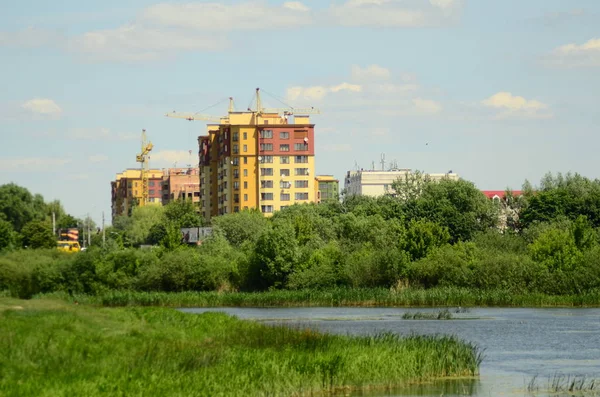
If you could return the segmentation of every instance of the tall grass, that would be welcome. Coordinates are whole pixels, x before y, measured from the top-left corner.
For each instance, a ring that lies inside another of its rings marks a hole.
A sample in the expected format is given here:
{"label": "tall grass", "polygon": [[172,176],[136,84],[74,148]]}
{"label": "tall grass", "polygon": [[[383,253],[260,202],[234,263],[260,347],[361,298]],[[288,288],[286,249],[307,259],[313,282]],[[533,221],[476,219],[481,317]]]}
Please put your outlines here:
{"label": "tall grass", "polygon": [[565,295],[555,296],[538,293],[517,293],[506,290],[485,290],[449,287],[444,288],[422,289],[408,288],[397,291],[382,288],[364,289],[341,288],[325,290],[306,290],[296,291],[282,290],[250,293],[242,292],[181,292],[175,293],[124,291],[109,291],[92,296],[79,294],[68,295],[64,293],[54,293],[38,296],[59,298],[67,300],[106,306],[158,306],[181,307],[264,307],[327,306],[332,307],[343,306],[438,307],[462,307],[485,306],[518,307],[600,307],[600,289],[575,295]]}
{"label": "tall grass", "polygon": [[356,337],[323,334],[310,329],[270,326],[238,319],[221,313],[187,314],[164,308],[100,308],[42,299],[23,301],[0,298],[0,395],[86,395],[187,395],[210,396],[310,395],[338,390],[377,388],[384,389],[442,377],[477,376],[482,354],[477,346],[446,336],[419,336],[401,337],[391,334]]}

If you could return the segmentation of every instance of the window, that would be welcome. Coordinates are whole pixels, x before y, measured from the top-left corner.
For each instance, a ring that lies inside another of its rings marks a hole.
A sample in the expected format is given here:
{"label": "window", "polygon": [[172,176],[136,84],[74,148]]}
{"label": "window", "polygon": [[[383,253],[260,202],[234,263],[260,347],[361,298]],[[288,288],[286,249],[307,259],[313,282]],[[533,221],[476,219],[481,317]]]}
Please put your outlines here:
{"label": "window", "polygon": [[248,187],[248,182],[245,181],[244,184],[244,189],[247,189]]}
{"label": "window", "polygon": [[280,176],[285,177],[289,177],[290,175],[290,170],[288,169],[281,169],[280,172]]}
{"label": "window", "polygon": [[308,149],[308,144],[306,143],[295,143],[294,145],[294,149],[297,151],[307,151]]}
{"label": "window", "polygon": [[308,188],[308,181],[306,180],[296,180],[295,183],[295,188]]}
{"label": "window", "polygon": [[260,163],[273,163],[273,156],[268,155],[266,156],[261,156]]}
{"label": "window", "polygon": [[248,176],[248,169],[244,169],[243,172],[243,176],[246,177]]}
{"label": "window", "polygon": [[261,211],[264,213],[272,213],[273,211],[273,206],[271,205],[262,205],[261,207]]}
{"label": "window", "polygon": [[273,168],[261,168],[261,176],[273,176]]}
{"label": "window", "polygon": [[154,181],[150,181],[149,180],[148,185],[151,187],[155,186],[155,182]]}
{"label": "window", "polygon": [[248,194],[244,194],[244,201],[248,201]]}
{"label": "window", "polygon": [[234,211],[235,213],[239,212],[239,206],[234,206]]}
{"label": "window", "polygon": [[239,177],[239,169],[234,169],[233,172],[233,177],[236,179],[240,178]]}
{"label": "window", "polygon": [[295,200],[308,200],[308,193],[295,193]]}
{"label": "window", "polygon": [[288,193],[281,193],[280,196],[280,201],[290,201],[290,194]]}
{"label": "window", "polygon": [[289,144],[280,144],[280,148],[279,146],[280,151],[285,152],[289,152],[290,146],[289,148]]}
{"label": "window", "polygon": [[291,186],[291,182],[284,181],[280,181],[280,188],[283,189],[289,189]]}
{"label": "window", "polygon": [[[243,152],[247,152],[247,146],[245,143],[243,146]],[[246,161],[246,158],[245,159]]]}
{"label": "window", "polygon": [[238,204],[239,202],[239,194],[234,194],[234,203]]}
{"label": "window", "polygon": [[237,144],[233,144],[232,150],[234,155],[239,153],[239,145]]}
{"label": "window", "polygon": [[273,199],[273,193],[261,193],[261,200],[272,201]]}
{"label": "window", "polygon": [[271,130],[263,130],[261,131],[260,132],[260,138],[267,139],[273,138],[273,131]]}
{"label": "window", "polygon": [[272,151],[273,149],[273,144],[271,143],[261,143],[260,146],[260,150],[263,151]]}
{"label": "window", "polygon": [[309,169],[307,168],[295,168],[295,175],[298,176],[309,175]]}
{"label": "window", "polygon": [[239,140],[239,133],[237,132],[233,132],[232,135],[232,139],[235,143],[236,142]]}
{"label": "window", "polygon": [[282,206],[281,205],[280,210],[284,210],[288,208],[288,206]]}
{"label": "window", "polygon": [[288,164],[290,163],[289,156],[281,156],[280,159],[280,164]]}
{"label": "window", "polygon": [[295,163],[308,163],[308,156],[295,156]]}
{"label": "window", "polygon": [[244,132],[243,135],[243,139],[246,140],[247,138],[247,132]]}
{"label": "window", "polygon": [[149,190],[149,195],[154,195],[155,194],[155,190],[151,189],[153,190]]}
{"label": "window", "polygon": [[[248,157],[244,156],[243,161],[244,164],[247,164],[247,158]],[[246,151],[246,149],[243,150]],[[244,146],[246,146],[245,144]]]}
{"label": "window", "polygon": [[239,157],[234,157],[232,161],[233,161],[233,165],[236,166],[240,165],[239,164]]}
{"label": "window", "polygon": [[285,131],[281,131],[283,132],[280,132],[280,139],[289,139],[289,132]]}
{"label": "window", "polygon": [[238,181],[234,181],[233,184],[233,189],[235,190],[239,190],[240,185]]}
{"label": "window", "polygon": [[273,181],[271,180],[265,180],[261,181],[261,188],[273,188]]}

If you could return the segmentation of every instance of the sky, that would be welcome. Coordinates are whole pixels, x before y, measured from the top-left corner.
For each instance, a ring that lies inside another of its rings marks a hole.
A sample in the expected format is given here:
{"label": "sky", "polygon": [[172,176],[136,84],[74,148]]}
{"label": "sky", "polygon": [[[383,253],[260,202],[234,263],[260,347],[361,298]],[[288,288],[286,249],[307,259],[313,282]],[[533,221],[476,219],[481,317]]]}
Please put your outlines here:
{"label": "sky", "polygon": [[154,145],[149,165],[154,168],[197,164],[197,136],[205,134],[205,122],[165,118],[167,111],[200,112],[218,116],[226,114],[230,95],[240,111],[251,105],[255,88],[260,86],[267,107],[314,106],[322,112],[315,116],[316,174],[332,174],[342,181],[348,170],[380,168],[383,155],[387,165],[433,173],[452,171],[486,190],[519,189],[526,179],[536,185],[546,172],[576,172],[591,178],[598,178],[600,137],[600,2],[596,0],[394,0],[218,1],[158,2],[150,0],[57,1],[25,0],[2,3],[0,22],[0,184],[14,182],[49,200],[60,199],[67,212],[79,218],[89,215],[99,223],[103,211],[110,223],[110,182],[122,170],[135,167],[143,128]]}

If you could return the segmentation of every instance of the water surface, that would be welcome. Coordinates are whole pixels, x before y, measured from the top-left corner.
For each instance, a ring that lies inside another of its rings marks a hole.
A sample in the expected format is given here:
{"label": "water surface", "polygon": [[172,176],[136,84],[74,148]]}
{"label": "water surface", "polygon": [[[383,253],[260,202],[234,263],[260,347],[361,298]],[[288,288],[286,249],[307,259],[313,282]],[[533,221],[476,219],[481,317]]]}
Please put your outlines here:
{"label": "water surface", "polygon": [[[403,320],[402,315],[407,311],[436,311],[440,309],[370,308],[196,308],[180,310],[191,313],[200,313],[210,311],[220,311],[245,319],[260,321],[271,324],[305,325],[319,330],[338,334],[365,335],[383,332],[391,332],[403,335],[412,334],[449,334],[475,343],[485,350],[479,381],[451,381],[417,387],[384,395],[407,396],[516,396],[529,395],[525,390],[527,383],[535,376],[539,376],[538,384],[544,390],[548,384],[546,378],[551,378],[557,374],[586,376],[600,379],[600,309],[563,309],[487,308],[471,308],[468,313],[453,314],[454,320]],[[550,394],[539,392],[535,396],[546,396]]]}

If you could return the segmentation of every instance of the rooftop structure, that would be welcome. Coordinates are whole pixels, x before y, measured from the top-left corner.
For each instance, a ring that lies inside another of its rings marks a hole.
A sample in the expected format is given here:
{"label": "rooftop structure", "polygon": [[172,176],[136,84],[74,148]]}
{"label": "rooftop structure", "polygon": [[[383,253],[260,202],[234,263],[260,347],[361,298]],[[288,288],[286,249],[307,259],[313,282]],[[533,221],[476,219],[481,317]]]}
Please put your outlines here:
{"label": "rooftop structure", "polygon": [[[356,195],[362,195],[376,197],[392,193],[392,184],[401,177],[403,179],[413,173],[411,169],[393,169],[391,170],[369,170],[349,171],[347,172],[344,184],[345,191],[347,196]],[[423,174],[434,181],[445,179],[459,180],[459,175],[450,171],[446,173]]]}

